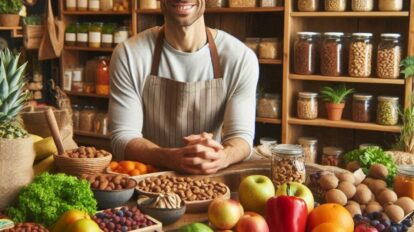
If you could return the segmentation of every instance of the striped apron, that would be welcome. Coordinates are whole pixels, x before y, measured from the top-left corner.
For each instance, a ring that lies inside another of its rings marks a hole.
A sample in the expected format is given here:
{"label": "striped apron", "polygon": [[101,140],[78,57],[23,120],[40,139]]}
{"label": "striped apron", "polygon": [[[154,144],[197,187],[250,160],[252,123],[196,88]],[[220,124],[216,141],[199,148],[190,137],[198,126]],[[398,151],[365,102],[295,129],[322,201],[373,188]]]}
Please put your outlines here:
{"label": "striped apron", "polygon": [[165,35],[163,27],[159,33],[155,47],[151,73],[145,82],[142,99],[143,99],[144,120],[143,129],[143,137],[162,147],[180,147],[184,145],[183,141],[183,137],[193,134],[199,134],[203,132],[213,133],[215,139],[220,141],[221,129],[224,116],[224,112],[226,101],[226,92],[220,68],[218,52],[214,40],[210,31],[206,29],[207,36],[214,74],[214,79],[196,82],[180,82],[158,76],[158,72]]}

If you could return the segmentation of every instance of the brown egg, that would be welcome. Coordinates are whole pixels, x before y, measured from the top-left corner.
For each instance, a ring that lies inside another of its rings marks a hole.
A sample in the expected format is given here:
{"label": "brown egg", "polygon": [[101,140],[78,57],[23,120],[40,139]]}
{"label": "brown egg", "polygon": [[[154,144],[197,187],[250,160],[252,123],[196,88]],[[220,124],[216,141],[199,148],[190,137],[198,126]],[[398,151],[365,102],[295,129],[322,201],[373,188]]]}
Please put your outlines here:
{"label": "brown egg", "polygon": [[336,175],[340,182],[347,181],[353,184],[355,183],[355,179],[354,175],[350,172],[343,172],[336,174]]}
{"label": "brown egg", "polygon": [[370,190],[374,193],[374,194],[379,195],[380,192],[387,187],[387,185],[385,181],[384,180],[376,179],[374,180],[372,180],[369,185]]}
{"label": "brown egg", "polygon": [[404,216],[404,211],[400,206],[396,205],[389,205],[385,207],[384,211],[388,217],[389,217],[392,222],[399,222]]}
{"label": "brown egg", "polygon": [[365,184],[359,184],[356,188],[356,192],[353,198],[356,201],[361,204],[366,204],[370,201],[372,197],[372,193],[369,189]]}
{"label": "brown egg", "polygon": [[360,164],[359,161],[352,161],[348,163],[346,167],[346,169],[352,172],[353,172],[359,169],[360,168]]}
{"label": "brown egg", "polygon": [[388,175],[388,169],[382,164],[373,164],[369,169],[368,175],[373,178],[378,179],[386,179]]}
{"label": "brown egg", "polygon": [[372,201],[368,203],[365,210],[365,213],[383,212],[381,211],[383,211],[383,207],[377,202],[376,201]]}
{"label": "brown egg", "polygon": [[377,198],[379,203],[382,205],[389,204],[389,203],[393,203],[398,200],[397,194],[393,191],[389,189],[383,189],[379,194]]}

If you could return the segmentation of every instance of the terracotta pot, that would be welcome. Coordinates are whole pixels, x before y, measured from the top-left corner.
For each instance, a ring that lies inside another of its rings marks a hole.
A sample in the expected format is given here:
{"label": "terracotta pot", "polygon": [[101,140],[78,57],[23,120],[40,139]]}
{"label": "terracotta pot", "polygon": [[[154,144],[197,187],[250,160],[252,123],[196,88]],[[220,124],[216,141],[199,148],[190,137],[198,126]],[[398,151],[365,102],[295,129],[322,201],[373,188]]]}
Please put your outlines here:
{"label": "terracotta pot", "polygon": [[345,103],[338,103],[340,104],[334,103],[326,103],[326,107],[328,115],[328,119],[330,120],[337,121],[341,120],[344,107],[345,107]]}
{"label": "terracotta pot", "polygon": [[19,26],[20,20],[20,15],[16,14],[0,14],[0,26],[9,27],[15,27]]}

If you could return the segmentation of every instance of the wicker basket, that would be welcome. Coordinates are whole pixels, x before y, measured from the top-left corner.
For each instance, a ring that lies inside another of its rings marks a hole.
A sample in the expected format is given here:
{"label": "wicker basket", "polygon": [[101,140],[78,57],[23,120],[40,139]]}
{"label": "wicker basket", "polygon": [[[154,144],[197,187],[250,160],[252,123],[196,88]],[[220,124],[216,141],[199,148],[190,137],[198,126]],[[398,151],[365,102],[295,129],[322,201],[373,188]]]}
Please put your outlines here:
{"label": "wicker basket", "polygon": [[24,40],[23,38],[25,48],[28,49],[39,49],[42,38],[44,33],[45,27],[42,25],[25,25],[23,29],[23,34]]}
{"label": "wicker basket", "polygon": [[60,171],[70,175],[78,176],[79,178],[83,174],[93,174],[104,173],[105,169],[109,164],[112,159],[112,155],[108,155],[100,158],[72,158],[61,156],[54,154],[54,160]]}

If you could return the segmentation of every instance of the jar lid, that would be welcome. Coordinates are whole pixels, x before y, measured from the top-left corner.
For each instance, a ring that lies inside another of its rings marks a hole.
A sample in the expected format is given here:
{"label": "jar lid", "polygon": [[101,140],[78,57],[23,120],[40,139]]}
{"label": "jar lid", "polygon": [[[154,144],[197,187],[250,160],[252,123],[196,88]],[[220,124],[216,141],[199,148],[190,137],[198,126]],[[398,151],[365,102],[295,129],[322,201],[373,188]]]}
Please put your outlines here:
{"label": "jar lid", "polygon": [[353,94],[353,99],[358,100],[371,100],[373,97],[373,95],[367,94]]}
{"label": "jar lid", "polygon": [[338,156],[342,154],[343,153],[343,149],[339,147],[335,147],[331,146],[332,147],[324,147],[323,149],[323,153],[327,155],[334,155]]}
{"label": "jar lid", "polygon": [[303,149],[300,145],[286,144],[281,144],[279,145],[273,146],[271,149],[273,154],[274,153],[288,155],[299,155],[303,154]]}
{"label": "jar lid", "polygon": [[277,140],[275,138],[267,137],[261,137],[260,140],[260,144],[263,145],[275,145],[277,144]]}
{"label": "jar lid", "polygon": [[318,96],[318,93],[310,92],[299,92],[299,97],[304,98],[313,98]]}
{"label": "jar lid", "polygon": [[340,37],[344,35],[344,33],[342,32],[326,32],[325,31],[324,36],[335,36]]}
{"label": "jar lid", "polygon": [[399,165],[398,168],[398,173],[404,175],[410,176],[414,176],[414,165]]}
{"label": "jar lid", "polygon": [[374,144],[364,143],[366,144],[361,144],[359,145],[359,149],[365,149],[369,147],[380,148],[378,145]]}
{"label": "jar lid", "polygon": [[303,144],[310,145],[316,144],[318,142],[317,138],[311,137],[300,137],[298,140],[299,144]]}
{"label": "jar lid", "polygon": [[382,33],[381,36],[383,38],[393,38],[397,39],[401,37],[401,34],[393,33]]}
{"label": "jar lid", "polygon": [[380,101],[390,101],[397,102],[399,101],[399,97],[391,96],[378,96],[377,100]]}
{"label": "jar lid", "polygon": [[300,36],[306,36],[310,37],[315,36],[320,36],[320,33],[316,32],[297,32],[297,35]]}
{"label": "jar lid", "polygon": [[374,35],[371,33],[352,33],[352,36],[355,37],[371,37]]}

